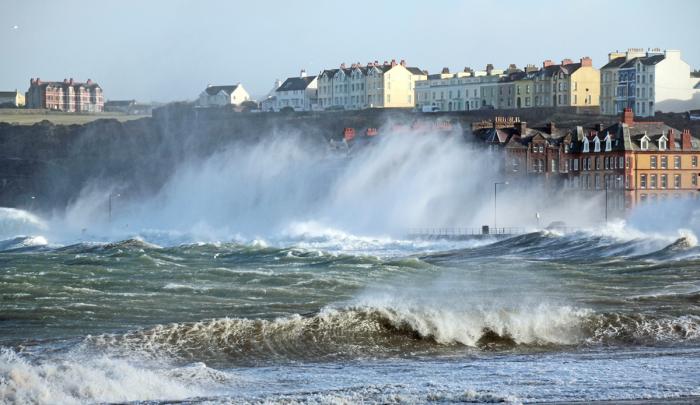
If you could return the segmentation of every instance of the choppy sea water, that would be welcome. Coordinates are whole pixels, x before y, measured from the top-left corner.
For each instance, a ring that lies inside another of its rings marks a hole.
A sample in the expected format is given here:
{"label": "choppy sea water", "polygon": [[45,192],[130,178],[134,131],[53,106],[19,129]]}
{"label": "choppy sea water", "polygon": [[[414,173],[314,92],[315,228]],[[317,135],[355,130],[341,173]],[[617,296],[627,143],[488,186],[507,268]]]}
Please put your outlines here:
{"label": "choppy sea water", "polygon": [[693,398],[700,395],[700,251],[694,236],[663,237],[643,234],[609,236],[606,232],[551,233],[536,232],[501,241],[431,242],[345,237],[314,238],[272,242],[172,244],[153,244],[141,239],[54,245],[39,237],[21,237],[0,241],[0,403],[106,403],[127,401],[229,403],[368,403],[537,402]]}

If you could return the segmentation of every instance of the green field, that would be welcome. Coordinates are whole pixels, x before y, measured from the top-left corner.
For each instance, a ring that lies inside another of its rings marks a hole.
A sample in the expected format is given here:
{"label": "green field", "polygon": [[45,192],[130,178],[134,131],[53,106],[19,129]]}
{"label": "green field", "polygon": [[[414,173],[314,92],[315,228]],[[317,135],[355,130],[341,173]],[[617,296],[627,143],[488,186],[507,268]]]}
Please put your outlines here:
{"label": "green field", "polygon": [[21,125],[31,125],[40,121],[47,120],[55,124],[60,125],[83,124],[100,119],[116,119],[120,121],[125,121],[138,119],[146,117],[150,117],[150,115],[129,115],[122,113],[115,112],[105,113],[93,113],[89,114],[79,113],[68,113],[52,111],[34,110],[0,109],[0,122]]}

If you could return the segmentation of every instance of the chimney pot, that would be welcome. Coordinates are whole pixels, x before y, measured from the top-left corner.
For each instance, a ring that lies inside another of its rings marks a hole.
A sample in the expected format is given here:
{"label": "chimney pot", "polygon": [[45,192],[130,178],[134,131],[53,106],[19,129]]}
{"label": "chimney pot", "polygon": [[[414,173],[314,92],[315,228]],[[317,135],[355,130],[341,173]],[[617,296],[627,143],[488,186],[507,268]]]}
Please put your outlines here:
{"label": "chimney pot", "polygon": [[552,60],[546,60],[544,61],[543,62],[543,68],[545,68],[553,65],[554,64]]}
{"label": "chimney pot", "polygon": [[681,137],[682,149],[685,150],[691,150],[692,148],[692,142],[691,133],[689,129],[684,129],[682,132]]}

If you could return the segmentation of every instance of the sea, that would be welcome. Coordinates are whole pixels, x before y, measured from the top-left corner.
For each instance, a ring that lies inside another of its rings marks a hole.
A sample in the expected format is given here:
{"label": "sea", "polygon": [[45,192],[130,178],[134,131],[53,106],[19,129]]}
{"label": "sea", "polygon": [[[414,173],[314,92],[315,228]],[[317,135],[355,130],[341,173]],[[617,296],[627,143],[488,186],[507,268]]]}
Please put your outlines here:
{"label": "sea", "polygon": [[622,236],[594,230],[569,233],[537,231],[501,240],[449,241],[383,240],[335,233],[295,240],[158,245],[142,239],[53,245],[40,236],[15,237],[0,242],[0,402],[9,404],[150,403],[540,403],[676,399],[698,400],[700,388],[700,249],[693,234],[674,237],[640,234]]}
{"label": "sea", "polygon": [[[700,215],[697,200],[673,202],[602,222],[601,200],[559,200],[534,188],[514,190],[513,183],[496,190],[478,158],[460,143],[416,136],[380,144],[356,156],[330,162],[320,153],[309,154],[295,141],[265,142],[252,148],[232,148],[205,160],[183,165],[153,199],[130,195],[129,190],[90,184],[69,207],[60,209],[0,208],[0,404],[282,404],[615,403],[700,402]],[[462,240],[408,239],[409,226],[487,225],[493,220],[523,228],[511,237]],[[567,230],[547,230],[548,221],[582,222]],[[498,197],[499,217],[493,219],[494,198]]]}

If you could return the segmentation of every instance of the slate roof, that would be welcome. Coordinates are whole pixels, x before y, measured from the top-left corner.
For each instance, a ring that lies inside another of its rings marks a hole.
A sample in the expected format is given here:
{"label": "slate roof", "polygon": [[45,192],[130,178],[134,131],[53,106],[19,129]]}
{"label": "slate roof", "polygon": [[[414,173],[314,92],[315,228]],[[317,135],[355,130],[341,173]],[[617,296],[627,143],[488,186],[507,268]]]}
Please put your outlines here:
{"label": "slate roof", "polygon": [[18,91],[0,91],[0,97],[15,97],[18,93]]}
{"label": "slate roof", "polygon": [[229,95],[234,91],[235,91],[238,86],[239,85],[222,85],[220,86],[208,86],[205,90],[209,95],[213,96],[217,94],[221,91],[223,91]]}
{"label": "slate roof", "polygon": [[415,75],[425,75],[426,73],[422,70],[416,67],[406,67],[406,69],[410,72]]}
{"label": "slate roof", "polygon": [[611,68],[615,68],[619,67],[625,63],[626,59],[625,57],[617,57],[608,62],[607,64],[600,68],[602,69]]}
{"label": "slate roof", "polygon": [[56,81],[46,82],[42,81],[39,85],[41,87],[46,87],[50,86],[55,87],[85,87],[89,88],[100,87],[97,83],[93,82],[89,84],[81,82],[73,82],[72,85],[68,82]]}
{"label": "slate roof", "polygon": [[307,76],[305,77],[293,77],[287,78],[281,86],[275,90],[276,92],[285,91],[305,90],[313,81],[317,76]]}

